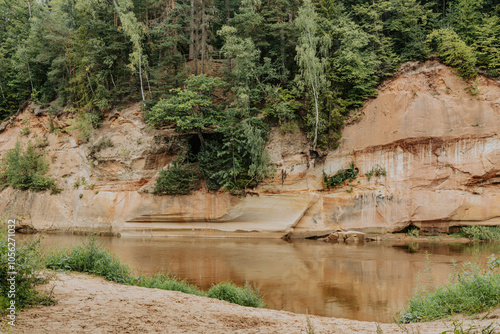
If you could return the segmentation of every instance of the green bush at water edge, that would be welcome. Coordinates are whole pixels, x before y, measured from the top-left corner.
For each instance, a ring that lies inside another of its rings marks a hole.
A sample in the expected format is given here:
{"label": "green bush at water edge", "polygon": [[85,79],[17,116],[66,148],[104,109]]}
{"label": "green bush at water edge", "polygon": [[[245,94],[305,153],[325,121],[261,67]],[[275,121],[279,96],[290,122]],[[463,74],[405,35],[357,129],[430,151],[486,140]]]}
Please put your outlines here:
{"label": "green bush at water edge", "polygon": [[121,264],[120,260],[113,254],[106,249],[99,245],[96,238],[92,237],[88,241],[76,246],[71,249],[67,249],[55,252],[51,254],[47,257],[47,268],[54,269],[70,270],[102,276],[108,280],[119,283],[132,284],[132,271],[128,266]]}
{"label": "green bush at water edge", "polygon": [[[417,285],[413,295],[409,301],[409,306],[399,315],[398,320],[403,323],[435,320],[449,316],[453,314],[460,313],[474,314],[500,305],[500,259],[492,255],[489,259],[489,270],[481,270],[477,264],[466,263],[461,271],[456,270],[450,280],[445,286],[441,286],[433,289],[429,283],[425,288],[420,284]],[[425,272],[429,282],[432,280],[431,275],[432,270],[429,262]]]}
{"label": "green bush at water edge", "polygon": [[[15,278],[15,305],[17,310],[29,305],[42,304],[52,304],[53,300],[46,294],[35,289],[37,285],[47,283],[50,277],[43,271],[44,265],[44,261],[39,250],[39,239],[26,242],[16,242],[15,253],[15,269],[16,273]],[[13,270],[9,270],[9,253],[12,249],[9,250],[9,244],[7,232],[7,225],[5,221],[0,221],[0,313],[4,313],[10,303],[10,299],[8,295],[10,289],[10,285],[7,279],[13,276],[7,274]]]}
{"label": "green bush at water edge", "polygon": [[253,289],[247,282],[244,287],[239,287],[234,284],[230,282],[223,282],[218,284],[211,287],[207,294],[207,297],[214,298],[245,306],[249,306],[253,307],[260,308],[265,306],[259,295],[258,289]]}
{"label": "green bush at water edge", "polygon": [[500,240],[500,226],[479,226],[473,225],[471,226],[465,226],[461,228],[460,234],[467,238],[471,239],[475,241],[491,241]]}

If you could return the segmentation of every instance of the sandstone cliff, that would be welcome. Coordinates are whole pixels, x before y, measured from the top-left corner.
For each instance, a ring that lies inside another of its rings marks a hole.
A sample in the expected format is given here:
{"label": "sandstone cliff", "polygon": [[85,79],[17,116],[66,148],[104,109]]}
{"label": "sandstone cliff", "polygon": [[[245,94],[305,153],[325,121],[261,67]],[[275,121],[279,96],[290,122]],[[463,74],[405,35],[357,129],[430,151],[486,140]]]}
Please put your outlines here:
{"label": "sandstone cliff", "polygon": [[[168,197],[154,196],[146,192],[152,185],[159,169],[169,164],[187,139],[178,136],[170,130],[151,130],[144,124],[137,105],[108,114],[101,127],[93,133],[90,143],[79,143],[76,132],[49,131],[50,117],[42,112],[35,113],[29,108],[11,121],[0,135],[0,155],[14,146],[17,139],[21,142],[47,140],[45,148],[53,175],[63,190],[59,195],[51,195],[47,192],[24,192],[7,188],[0,193],[0,210],[8,215],[24,219],[39,229],[139,233],[171,235],[175,231],[232,231],[263,231],[283,233],[292,229],[296,232],[305,231],[352,230],[387,232],[399,231],[412,223],[428,232],[446,232],[450,227],[471,224],[500,225],[500,83],[480,76],[475,94],[471,94],[467,84],[447,67],[433,61],[423,64],[406,64],[398,74],[380,87],[378,97],[367,103],[356,119],[345,127],[340,146],[323,157],[310,151],[306,138],[300,133],[281,135],[277,129],[273,130],[267,149],[277,169],[275,176],[257,189],[255,196],[239,199],[226,194],[210,194],[200,191],[190,196]],[[360,169],[360,176],[350,184],[331,190],[323,190],[323,170],[330,175],[352,162]],[[364,175],[377,166],[385,170],[387,174],[369,178]],[[64,128],[70,121],[62,116],[51,121],[59,128]],[[113,147],[99,147],[98,142],[110,140]],[[30,135],[22,135],[22,129],[30,127]]]}

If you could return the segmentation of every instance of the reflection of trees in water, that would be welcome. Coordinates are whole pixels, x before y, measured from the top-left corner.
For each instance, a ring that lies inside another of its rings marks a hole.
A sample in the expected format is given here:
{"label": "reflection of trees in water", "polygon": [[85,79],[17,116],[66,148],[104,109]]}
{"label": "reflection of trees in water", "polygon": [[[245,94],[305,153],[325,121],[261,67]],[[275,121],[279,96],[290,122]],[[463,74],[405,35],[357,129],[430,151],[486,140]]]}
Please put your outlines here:
{"label": "reflection of trees in water", "polygon": [[414,242],[394,244],[391,247],[396,250],[406,253],[415,253],[424,254],[425,252],[437,255],[459,255],[464,254],[471,255],[478,254],[489,255],[489,253],[495,253],[500,252],[500,242],[480,243],[449,243],[427,242],[420,242],[416,241]]}

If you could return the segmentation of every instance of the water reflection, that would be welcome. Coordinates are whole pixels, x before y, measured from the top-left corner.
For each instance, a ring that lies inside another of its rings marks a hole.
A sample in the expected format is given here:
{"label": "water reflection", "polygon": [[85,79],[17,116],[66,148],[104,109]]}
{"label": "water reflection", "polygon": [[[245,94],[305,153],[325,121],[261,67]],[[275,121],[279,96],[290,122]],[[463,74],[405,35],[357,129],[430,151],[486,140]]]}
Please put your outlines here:
{"label": "water reflection", "polygon": [[[442,245],[438,244],[380,245],[373,244],[357,245],[329,244],[318,241],[300,241],[289,243],[279,240],[205,239],[174,238],[156,239],[133,239],[101,237],[103,244],[118,255],[122,261],[144,273],[171,272],[204,289],[208,288],[214,283],[229,280],[241,285],[247,281],[260,287],[269,308],[327,316],[382,322],[391,322],[395,312],[403,306],[415,287],[417,274],[425,268],[425,252],[430,253],[433,264],[433,280],[444,283],[450,274],[452,259],[462,262],[485,257],[500,250],[500,244],[480,244],[470,245],[456,244]],[[42,241],[42,247],[60,246],[65,247],[76,244],[86,239],[77,236],[46,235]]]}

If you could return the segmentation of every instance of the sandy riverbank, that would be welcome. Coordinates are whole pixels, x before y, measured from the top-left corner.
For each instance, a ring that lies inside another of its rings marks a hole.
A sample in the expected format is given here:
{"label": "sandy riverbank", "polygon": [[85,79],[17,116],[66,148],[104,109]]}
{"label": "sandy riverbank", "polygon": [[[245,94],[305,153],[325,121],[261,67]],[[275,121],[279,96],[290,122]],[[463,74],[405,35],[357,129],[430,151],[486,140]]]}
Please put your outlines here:
{"label": "sandy riverbank", "polygon": [[[43,333],[181,333],[307,333],[306,328],[307,323],[305,315],[275,310],[248,308],[222,301],[176,292],[122,285],[107,281],[102,278],[73,273],[59,274],[48,287],[52,288],[57,301],[56,305],[30,308],[24,311],[18,316],[17,325],[13,333],[34,334]],[[377,324],[373,322],[365,322],[343,319],[309,316],[316,333],[377,333]],[[379,324],[383,333],[440,333],[454,328],[450,321],[437,321],[430,323],[411,324],[402,328],[395,324]],[[482,320],[463,320],[463,327],[485,327],[494,322],[500,332],[500,308]]]}

